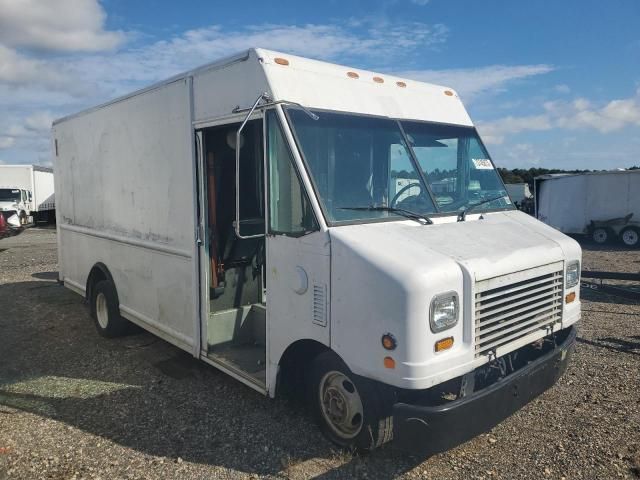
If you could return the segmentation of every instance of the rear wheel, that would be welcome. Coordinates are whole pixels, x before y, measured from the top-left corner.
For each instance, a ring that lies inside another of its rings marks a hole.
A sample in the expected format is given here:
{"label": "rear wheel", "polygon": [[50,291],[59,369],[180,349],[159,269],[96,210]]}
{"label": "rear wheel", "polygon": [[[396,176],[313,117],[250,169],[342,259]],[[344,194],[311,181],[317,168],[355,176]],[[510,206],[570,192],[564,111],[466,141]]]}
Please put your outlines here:
{"label": "rear wheel", "polygon": [[130,323],[119,315],[119,304],[116,290],[112,282],[108,280],[102,280],[96,284],[92,290],[91,311],[96,328],[100,334],[108,338],[114,338],[126,334]]}
{"label": "rear wheel", "polygon": [[600,228],[595,228],[592,233],[592,237],[593,241],[599,244],[603,244],[609,241],[610,237],[610,235],[609,231],[605,228],[598,227]]}
{"label": "rear wheel", "polygon": [[332,352],[325,352],[316,357],[312,366],[308,387],[309,403],[317,423],[325,436],[336,445],[351,450],[371,450],[384,444],[392,439],[392,413],[393,397],[391,389],[354,375],[339,357]]}
{"label": "rear wheel", "polygon": [[638,229],[631,227],[626,227],[620,234],[620,238],[625,245],[629,247],[638,247],[640,244],[640,235]]}

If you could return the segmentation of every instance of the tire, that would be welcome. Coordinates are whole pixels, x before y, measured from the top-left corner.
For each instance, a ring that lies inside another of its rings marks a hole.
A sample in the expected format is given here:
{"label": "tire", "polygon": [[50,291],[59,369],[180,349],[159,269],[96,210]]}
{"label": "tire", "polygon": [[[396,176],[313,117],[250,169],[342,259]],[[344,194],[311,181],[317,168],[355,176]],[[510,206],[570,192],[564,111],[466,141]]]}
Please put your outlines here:
{"label": "tire", "polygon": [[633,227],[627,227],[621,231],[620,235],[620,239],[625,246],[636,248],[640,245],[640,231]]}
{"label": "tire", "polygon": [[594,242],[598,244],[604,244],[608,242],[611,237],[610,232],[607,228],[598,227],[593,230],[591,237]]}
{"label": "tire", "polygon": [[325,437],[338,446],[351,451],[370,451],[391,440],[393,431],[392,408],[395,397],[391,388],[354,375],[339,357],[332,352],[324,352],[316,357],[312,364],[307,386],[308,402],[315,420]]}
{"label": "tire", "polygon": [[115,338],[126,334],[130,323],[119,315],[119,303],[117,293],[115,287],[111,281],[107,280],[102,280],[96,284],[92,290],[91,307],[91,315],[94,320],[95,327],[101,335],[107,338]]}

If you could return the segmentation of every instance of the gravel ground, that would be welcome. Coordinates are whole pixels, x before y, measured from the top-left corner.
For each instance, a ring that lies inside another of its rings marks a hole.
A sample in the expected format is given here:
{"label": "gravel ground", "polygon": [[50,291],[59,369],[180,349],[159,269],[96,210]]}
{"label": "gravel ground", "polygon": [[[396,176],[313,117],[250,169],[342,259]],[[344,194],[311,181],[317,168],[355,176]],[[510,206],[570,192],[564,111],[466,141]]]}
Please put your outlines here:
{"label": "gravel ground", "polygon": [[[549,391],[489,432],[453,450],[425,460],[402,455],[387,447],[367,456],[353,456],[332,448],[316,429],[302,406],[288,399],[269,400],[223,374],[149,334],[141,333],[117,340],[105,340],[96,333],[80,297],[56,284],[55,230],[33,228],[0,243],[0,479],[143,478],[366,478],[509,479],[640,478],[640,305],[591,292],[585,293],[578,345],[567,374]],[[640,252],[585,246],[584,268],[639,272]]]}

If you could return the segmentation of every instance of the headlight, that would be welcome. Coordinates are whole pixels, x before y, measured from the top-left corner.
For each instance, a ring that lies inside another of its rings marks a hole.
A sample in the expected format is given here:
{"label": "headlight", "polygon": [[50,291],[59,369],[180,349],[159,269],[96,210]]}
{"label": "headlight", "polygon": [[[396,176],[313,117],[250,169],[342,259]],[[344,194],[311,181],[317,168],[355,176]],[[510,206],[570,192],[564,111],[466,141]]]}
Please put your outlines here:
{"label": "headlight", "polygon": [[458,322],[458,295],[454,292],[449,292],[449,293],[438,295],[432,299],[430,309],[430,328],[433,333],[437,333],[452,327]]}
{"label": "headlight", "polygon": [[579,283],[580,275],[580,261],[573,261],[568,263],[566,268],[565,285],[566,288],[570,288],[575,286]]}

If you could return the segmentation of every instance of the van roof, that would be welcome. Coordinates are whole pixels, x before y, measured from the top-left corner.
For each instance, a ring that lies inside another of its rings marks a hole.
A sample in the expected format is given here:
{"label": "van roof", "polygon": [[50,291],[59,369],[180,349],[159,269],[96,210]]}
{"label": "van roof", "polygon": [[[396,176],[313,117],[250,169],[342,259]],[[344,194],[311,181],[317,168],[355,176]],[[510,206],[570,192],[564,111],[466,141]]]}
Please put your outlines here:
{"label": "van roof", "polygon": [[249,106],[261,92],[268,92],[273,100],[297,102],[310,108],[427,121],[465,125],[473,125],[455,90],[446,87],[356,68],[306,58],[260,48],[253,48],[234,55],[209,63],[97,106],[55,121],[54,125],[66,120],[110,105],[189,77],[199,77],[218,74],[216,72],[232,66],[244,65],[246,75],[256,75],[256,67],[263,71],[263,79],[259,83],[262,90],[257,93],[249,88],[245,98],[233,98],[234,102],[242,107]]}

